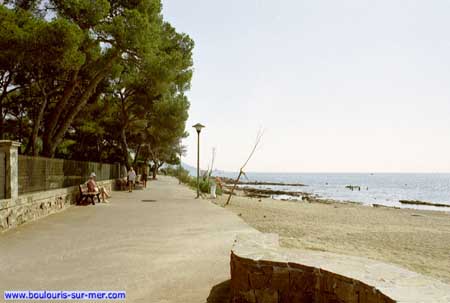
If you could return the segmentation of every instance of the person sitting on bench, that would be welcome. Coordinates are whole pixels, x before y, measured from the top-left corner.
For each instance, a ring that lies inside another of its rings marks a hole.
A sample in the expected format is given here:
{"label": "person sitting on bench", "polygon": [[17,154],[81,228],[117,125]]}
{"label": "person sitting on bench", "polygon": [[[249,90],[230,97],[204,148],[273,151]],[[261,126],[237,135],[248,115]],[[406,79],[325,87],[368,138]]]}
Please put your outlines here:
{"label": "person sitting on bench", "polygon": [[100,193],[102,200],[103,203],[109,203],[109,201],[105,199],[111,197],[104,187],[98,187],[95,181],[96,175],[94,172],[92,172],[87,183],[88,191],[91,192]]}

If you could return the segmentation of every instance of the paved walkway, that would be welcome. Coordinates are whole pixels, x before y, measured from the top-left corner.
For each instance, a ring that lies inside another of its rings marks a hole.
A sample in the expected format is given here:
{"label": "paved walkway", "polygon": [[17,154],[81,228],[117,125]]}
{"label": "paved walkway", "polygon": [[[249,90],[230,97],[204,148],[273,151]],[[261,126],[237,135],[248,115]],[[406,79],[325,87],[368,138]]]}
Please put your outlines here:
{"label": "paved walkway", "polygon": [[159,181],[149,182],[149,190],[129,192],[114,192],[110,204],[98,204],[94,206],[72,207],[65,211],[25,225],[0,235],[0,296],[6,290],[127,290],[127,302],[205,302],[214,287],[229,279],[230,250],[236,234],[256,232],[237,216],[207,201],[193,199],[195,194],[172,178],[160,177]]}

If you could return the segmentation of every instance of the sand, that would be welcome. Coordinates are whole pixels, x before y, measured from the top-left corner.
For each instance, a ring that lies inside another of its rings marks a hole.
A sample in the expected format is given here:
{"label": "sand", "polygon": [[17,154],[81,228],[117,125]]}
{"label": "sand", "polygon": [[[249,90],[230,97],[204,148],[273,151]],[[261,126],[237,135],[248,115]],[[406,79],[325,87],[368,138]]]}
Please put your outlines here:
{"label": "sand", "polygon": [[[433,277],[450,284],[450,212],[422,211],[405,209],[377,208],[355,204],[334,203],[326,204],[316,202],[282,201],[241,197],[233,197],[231,204],[225,208],[237,214],[250,225],[259,230],[267,233],[271,232],[280,234],[281,246],[359,256],[396,264],[408,269]],[[214,202],[222,205],[225,201],[226,197],[222,196]]]}

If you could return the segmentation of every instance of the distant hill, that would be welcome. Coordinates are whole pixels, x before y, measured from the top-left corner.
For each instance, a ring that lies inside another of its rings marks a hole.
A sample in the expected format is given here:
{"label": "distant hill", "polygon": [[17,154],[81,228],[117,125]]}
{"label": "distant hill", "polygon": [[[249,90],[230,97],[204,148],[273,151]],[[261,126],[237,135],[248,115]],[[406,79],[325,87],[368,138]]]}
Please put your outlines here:
{"label": "distant hill", "polygon": [[[197,170],[196,166],[192,166],[184,162],[182,162],[182,167],[188,171],[191,176],[196,176],[197,172]],[[227,172],[215,169],[213,172],[213,175],[217,175],[222,176],[222,175],[233,174]],[[203,171],[202,168],[200,168],[201,172]]]}
{"label": "distant hill", "polygon": [[197,172],[197,168],[188,164],[184,162],[181,163],[181,164],[183,168],[187,170],[188,171],[190,175],[195,176],[196,176]]}

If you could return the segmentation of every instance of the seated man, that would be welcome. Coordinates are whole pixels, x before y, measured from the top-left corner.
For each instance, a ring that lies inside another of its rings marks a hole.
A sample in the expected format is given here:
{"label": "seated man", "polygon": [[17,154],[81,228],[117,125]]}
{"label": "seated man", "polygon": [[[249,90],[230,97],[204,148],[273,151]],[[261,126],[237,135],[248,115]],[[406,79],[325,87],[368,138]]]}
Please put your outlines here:
{"label": "seated man", "polygon": [[91,192],[100,193],[102,200],[103,203],[108,203],[109,201],[105,199],[111,197],[104,187],[98,187],[95,181],[96,175],[94,172],[92,172],[87,182],[88,192]]}

